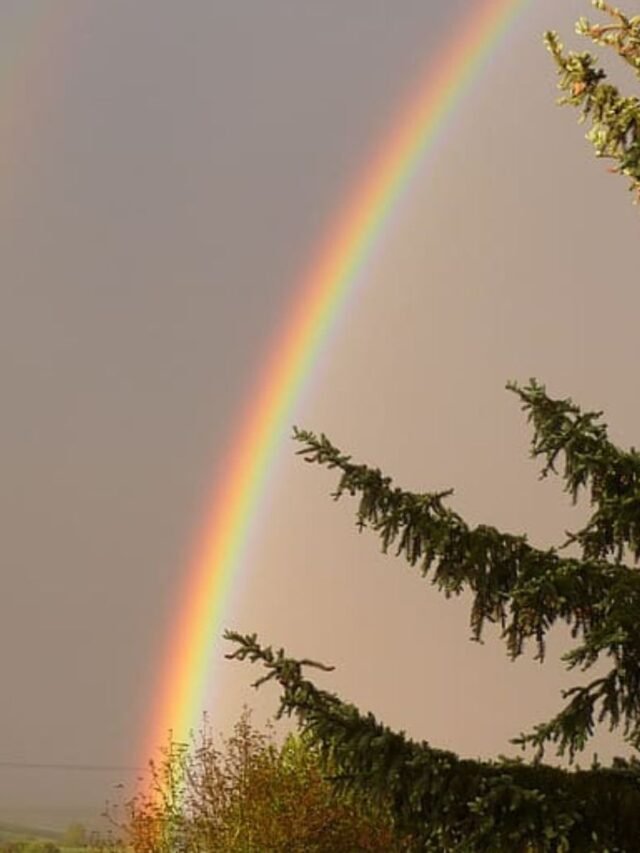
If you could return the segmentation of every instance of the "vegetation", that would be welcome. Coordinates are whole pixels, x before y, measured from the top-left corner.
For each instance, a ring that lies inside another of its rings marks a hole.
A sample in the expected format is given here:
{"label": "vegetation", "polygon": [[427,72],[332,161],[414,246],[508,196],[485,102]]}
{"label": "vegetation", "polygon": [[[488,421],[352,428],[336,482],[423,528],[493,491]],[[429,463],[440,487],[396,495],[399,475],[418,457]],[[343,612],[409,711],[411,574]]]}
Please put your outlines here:
{"label": "vegetation", "polygon": [[42,829],[36,829],[4,823],[0,823],[0,853],[98,853],[107,849],[110,845],[105,841],[99,840],[97,833],[88,833],[83,824],[76,822],[69,825],[65,831],[61,832]]}
{"label": "vegetation", "polygon": [[[197,744],[170,743],[152,769],[152,788],[109,814],[126,838],[112,848],[140,853],[259,853],[337,853],[363,851],[429,851],[467,853],[563,853],[631,853],[640,849],[640,608],[640,452],[615,447],[598,412],[585,412],[570,399],[555,399],[533,378],[525,387],[509,383],[533,427],[532,456],[542,460],[541,476],[559,475],[574,503],[585,493],[592,511],[587,523],[554,548],[536,549],[524,535],[505,533],[488,524],[470,526],[449,504],[453,491],[414,493],[398,488],[380,469],[355,462],[322,435],[296,429],[299,452],[306,461],[335,470],[339,477],[334,499],[357,498],[356,525],[379,535],[383,549],[403,557],[447,597],[470,593],[472,635],[479,641],[487,624],[497,626],[508,655],[515,660],[532,644],[541,663],[545,658],[547,633],[560,622],[568,626],[575,645],[562,657],[569,671],[582,674],[582,682],[566,690],[558,713],[512,741],[533,752],[531,759],[472,760],[411,739],[314,684],[307,671],[332,668],[261,644],[256,635],[225,634],[236,647],[227,657],[261,664],[264,670],[255,686],[274,679],[282,688],[278,715],[294,715],[300,731],[278,746],[272,733],[258,733],[245,713],[219,751],[205,725]],[[544,39],[558,67],[561,103],[578,107],[597,156],[613,161],[612,171],[626,176],[636,199],[640,201],[640,100],[620,94],[592,54],[567,52],[556,33],[548,32]],[[597,45],[611,49],[640,77],[640,16],[629,17],[602,0],[592,2],[606,17],[604,24],[580,20],[576,30]],[[619,731],[630,757],[585,770],[552,767],[542,762],[549,747],[572,763],[588,744],[599,723]]]}
{"label": "vegetation", "polygon": [[[640,452],[618,448],[610,441],[600,412],[584,412],[569,399],[553,399],[542,385],[531,379],[526,387],[510,383],[533,427],[532,456],[542,458],[542,477],[559,473],[573,502],[586,492],[592,512],[587,524],[556,547],[541,550],[531,546],[526,537],[502,532],[489,525],[470,526],[448,504],[452,491],[417,493],[403,491],[378,469],[354,462],[322,435],[295,430],[304,460],[333,469],[340,475],[334,498],[359,497],[356,524],[379,535],[385,552],[392,548],[448,597],[467,591],[472,598],[470,622],[473,636],[479,640],[487,623],[497,625],[510,657],[516,659],[530,642],[543,662],[548,631],[560,621],[569,626],[575,645],[562,657],[568,670],[583,674],[583,682],[563,692],[564,703],[556,715],[513,741],[535,751],[532,760],[474,761],[408,738],[312,683],[306,671],[325,665],[288,657],[284,650],[261,645],[255,635],[225,634],[237,647],[228,657],[260,663],[266,670],[255,686],[274,679],[281,686],[280,714],[296,715],[304,741],[319,750],[340,793],[357,792],[389,805],[396,830],[412,838],[409,850],[529,853],[544,851],[637,851],[640,847],[640,605]],[[626,175],[640,200],[640,103],[636,97],[623,97],[589,53],[566,53],[556,33],[547,33],[545,40],[559,68],[562,101],[580,108],[597,155],[615,161],[613,171]],[[576,30],[596,43],[613,49],[640,78],[640,16],[628,17],[602,0],[592,4],[607,15],[607,22],[595,25],[581,18]],[[620,732],[631,757],[586,770],[553,768],[541,762],[550,746],[571,762],[585,748],[600,722]],[[593,666],[606,663],[609,668],[589,679]]]}
{"label": "vegetation", "polygon": [[48,840],[10,840],[0,842],[0,853],[65,853],[55,842]]}
{"label": "vegetation", "polygon": [[[563,46],[556,32],[547,32],[545,41],[557,65],[560,78],[558,87],[565,93],[560,100],[560,104],[569,104],[581,110],[581,121],[590,121],[591,127],[586,138],[593,144],[596,156],[614,160],[612,171],[627,176],[636,201],[640,200],[640,102],[636,96],[623,96],[616,87],[607,82],[607,72],[598,65],[594,56],[588,52],[565,54]],[[608,18],[607,22],[595,24],[582,17],[577,24],[577,32],[598,45],[613,49],[628,67],[640,78],[640,15],[629,17],[603,0],[593,0],[593,6],[605,13]]]}
{"label": "vegetation", "polygon": [[317,750],[302,737],[290,735],[281,747],[276,744],[272,730],[265,734],[256,731],[246,712],[236,725],[232,736],[217,750],[205,725],[197,744],[169,743],[159,764],[152,764],[152,789],[127,803],[122,817],[112,811],[110,815],[126,839],[119,850],[133,849],[137,853],[198,853],[202,851],[222,851],[229,853],[334,853],[338,851],[391,853],[405,849],[394,836],[388,811],[384,805],[373,806],[367,797],[336,793],[326,774],[332,770],[322,763]]}
{"label": "vegetation", "polygon": [[61,844],[66,848],[82,848],[87,846],[88,842],[88,834],[84,825],[79,822],[73,822],[67,827],[61,838]]}
{"label": "vegetation", "polygon": [[67,853],[59,847],[59,837],[57,833],[39,829],[37,830],[11,824],[0,823],[0,853]]}
{"label": "vegetation", "polygon": [[[413,836],[417,850],[635,850],[640,836],[640,762],[618,760],[613,767],[571,772],[543,765],[540,761],[549,742],[571,759],[584,748],[599,720],[622,729],[628,745],[638,749],[640,718],[640,622],[640,574],[621,560],[628,551],[633,561],[639,554],[640,453],[621,451],[610,443],[598,413],[583,412],[569,400],[552,400],[534,380],[528,387],[509,386],[518,394],[534,426],[533,454],[544,458],[543,476],[553,472],[562,457],[566,487],[575,501],[581,489],[588,489],[595,511],[584,528],[571,535],[563,546],[542,551],[530,545],[525,536],[508,535],[484,524],[471,529],[445,502],[451,492],[414,494],[397,488],[377,469],[354,463],[323,436],[296,432],[305,459],[339,470],[340,478],[335,497],[360,495],[357,526],[377,531],[385,551],[393,547],[448,597],[469,589],[472,595],[471,628],[478,640],[487,622],[499,625],[510,657],[519,657],[528,641],[534,641],[539,659],[544,659],[546,633],[560,620],[568,624],[578,644],[564,656],[568,668],[585,672],[604,656],[612,662],[609,672],[565,692],[566,704],[554,718],[515,740],[523,746],[534,745],[537,755],[531,764],[509,761],[485,762],[465,760],[424,743],[415,743],[315,685],[304,676],[304,669],[323,665],[286,658],[284,651],[261,647],[255,636],[226,635],[239,646],[229,657],[261,662],[268,672],[256,683],[275,679],[283,689],[280,713],[296,714],[304,733],[337,768],[336,781],[345,788],[391,799],[396,828]],[[562,555],[566,544],[581,548],[580,558]]]}

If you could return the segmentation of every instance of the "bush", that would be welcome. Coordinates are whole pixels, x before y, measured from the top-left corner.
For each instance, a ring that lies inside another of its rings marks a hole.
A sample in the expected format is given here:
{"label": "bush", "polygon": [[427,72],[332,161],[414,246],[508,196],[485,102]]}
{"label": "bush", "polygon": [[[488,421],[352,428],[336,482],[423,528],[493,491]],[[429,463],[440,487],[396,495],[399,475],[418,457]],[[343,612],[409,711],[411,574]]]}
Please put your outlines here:
{"label": "bush", "polygon": [[385,853],[407,849],[393,834],[387,809],[351,795],[337,794],[328,775],[330,769],[318,753],[299,736],[289,735],[281,747],[276,744],[272,729],[265,734],[256,731],[245,711],[221,751],[217,750],[205,725],[198,742],[189,746],[172,742],[164,749],[160,763],[151,763],[152,782],[148,793],[138,795],[124,805],[124,820],[111,813],[135,853],[200,853],[204,851],[225,851],[229,853],[265,853],[334,853],[338,851]]}

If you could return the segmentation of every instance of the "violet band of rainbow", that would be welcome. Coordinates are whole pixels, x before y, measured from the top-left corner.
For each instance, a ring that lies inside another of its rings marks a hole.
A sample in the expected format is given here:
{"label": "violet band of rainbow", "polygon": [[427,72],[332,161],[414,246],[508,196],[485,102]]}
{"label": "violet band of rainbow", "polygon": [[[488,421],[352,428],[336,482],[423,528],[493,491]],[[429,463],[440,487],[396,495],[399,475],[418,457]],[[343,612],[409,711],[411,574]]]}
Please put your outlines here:
{"label": "violet band of rainbow", "polygon": [[243,553],[250,526],[265,497],[269,480],[269,464],[284,440],[290,437],[293,408],[314,365],[331,338],[331,332],[388,222],[455,110],[481,72],[483,65],[529,0],[479,0],[437,57],[422,71],[384,139],[343,201],[296,289],[291,306],[267,354],[262,370],[234,426],[225,461],[213,487],[199,540],[186,567],[173,623],[169,625],[165,647],[158,656],[158,677],[141,746],[143,764],[166,742],[170,730],[176,740],[186,740],[204,710],[204,693],[213,654],[222,655],[223,620],[230,587],[244,570]]}

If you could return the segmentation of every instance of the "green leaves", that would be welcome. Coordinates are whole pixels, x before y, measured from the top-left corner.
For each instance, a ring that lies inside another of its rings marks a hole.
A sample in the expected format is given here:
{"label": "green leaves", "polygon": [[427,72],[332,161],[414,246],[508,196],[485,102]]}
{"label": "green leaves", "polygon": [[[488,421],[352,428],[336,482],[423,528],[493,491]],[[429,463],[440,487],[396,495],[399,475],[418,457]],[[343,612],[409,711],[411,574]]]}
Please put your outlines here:
{"label": "green leaves", "polygon": [[[109,816],[125,832],[122,843],[100,846],[100,853],[266,853],[333,853],[340,850],[361,853],[400,853],[407,848],[396,843],[388,808],[373,808],[368,796],[338,796],[326,773],[331,771],[320,759],[319,750],[306,739],[291,733],[280,746],[271,728],[263,733],[254,728],[246,710],[235,725],[231,736],[220,741],[213,737],[206,720],[198,735],[177,750],[172,742],[162,752],[161,760],[150,764],[150,790],[123,804],[124,814],[111,808]],[[173,781],[181,778],[180,796],[176,797]]]}

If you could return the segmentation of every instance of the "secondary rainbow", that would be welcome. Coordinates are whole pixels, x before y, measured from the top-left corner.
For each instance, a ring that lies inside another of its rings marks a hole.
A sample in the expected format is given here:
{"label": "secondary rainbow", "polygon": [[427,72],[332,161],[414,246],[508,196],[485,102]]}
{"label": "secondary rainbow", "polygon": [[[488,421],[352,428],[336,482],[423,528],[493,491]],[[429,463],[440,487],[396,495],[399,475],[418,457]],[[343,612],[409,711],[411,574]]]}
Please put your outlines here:
{"label": "secondary rainbow", "polygon": [[24,3],[6,11],[4,42],[0,60],[0,176],[2,186],[2,203],[0,207],[0,216],[7,216],[11,223],[20,207],[24,180],[29,174],[28,165],[33,146],[42,140],[44,124],[58,107],[60,97],[64,90],[64,82],[74,56],[73,41],[77,23],[81,21],[84,26],[91,12],[83,8],[81,16],[73,9],[55,3],[45,4]]}
{"label": "secondary rainbow", "polygon": [[365,266],[402,196],[440,137],[451,114],[477,76],[482,66],[527,0],[473,0],[474,12],[467,14],[453,38],[422,73],[389,132],[350,191],[295,292],[295,299],[265,360],[263,368],[234,429],[228,454],[217,476],[200,534],[179,595],[175,622],[170,626],[166,648],[160,658],[159,683],[153,697],[143,744],[144,762],[166,741],[169,730],[177,740],[185,740],[204,710],[204,692],[214,655],[222,657],[223,616],[230,586],[243,573],[243,558],[251,529],[268,487],[270,462],[291,432],[291,417],[296,403],[348,299],[353,296]]}

